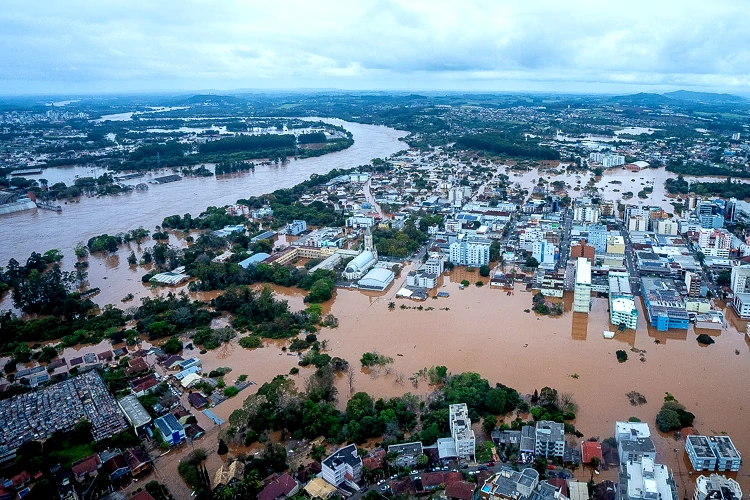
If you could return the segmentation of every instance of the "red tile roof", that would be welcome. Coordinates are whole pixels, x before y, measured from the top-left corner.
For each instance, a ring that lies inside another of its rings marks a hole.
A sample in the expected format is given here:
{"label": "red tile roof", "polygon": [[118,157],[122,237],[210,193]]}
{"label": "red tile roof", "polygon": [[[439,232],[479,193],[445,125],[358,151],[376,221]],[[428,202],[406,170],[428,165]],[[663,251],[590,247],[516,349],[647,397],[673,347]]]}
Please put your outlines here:
{"label": "red tile roof", "polygon": [[286,496],[298,486],[297,482],[287,473],[284,473],[276,479],[268,484],[257,496],[257,500],[274,500],[282,496]]}
{"label": "red tile roof", "polygon": [[441,472],[428,472],[422,474],[421,480],[424,488],[439,486],[440,484],[444,484],[445,480],[444,474]]}
{"label": "red tile roof", "polygon": [[475,485],[464,481],[458,481],[450,484],[446,486],[445,493],[446,497],[458,499],[463,500],[471,500],[473,495]]}
{"label": "red tile roof", "polygon": [[77,477],[82,477],[87,473],[92,474],[90,473],[96,472],[101,465],[101,461],[98,454],[94,454],[77,462],[72,465],[72,470],[73,474]]}
{"label": "red tile roof", "polygon": [[599,442],[591,441],[584,441],[581,446],[582,448],[582,463],[590,463],[594,457],[599,459],[600,463],[603,462],[603,458],[601,445]]}
{"label": "red tile roof", "polygon": [[145,490],[143,490],[133,496],[132,496],[130,500],[154,500],[153,496]]}

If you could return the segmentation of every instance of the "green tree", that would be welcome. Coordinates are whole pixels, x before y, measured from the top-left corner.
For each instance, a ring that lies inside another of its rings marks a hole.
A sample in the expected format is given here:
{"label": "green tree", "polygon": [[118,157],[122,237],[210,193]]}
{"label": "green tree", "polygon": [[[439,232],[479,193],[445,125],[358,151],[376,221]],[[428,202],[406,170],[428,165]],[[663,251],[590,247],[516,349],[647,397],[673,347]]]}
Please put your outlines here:
{"label": "green tree", "polygon": [[490,268],[488,265],[481,265],[479,269],[479,274],[484,277],[488,277],[490,274],[491,269]]}
{"label": "green tree", "polygon": [[168,341],[163,344],[162,349],[166,354],[176,354],[180,352],[183,348],[183,344],[177,336],[172,336]]}

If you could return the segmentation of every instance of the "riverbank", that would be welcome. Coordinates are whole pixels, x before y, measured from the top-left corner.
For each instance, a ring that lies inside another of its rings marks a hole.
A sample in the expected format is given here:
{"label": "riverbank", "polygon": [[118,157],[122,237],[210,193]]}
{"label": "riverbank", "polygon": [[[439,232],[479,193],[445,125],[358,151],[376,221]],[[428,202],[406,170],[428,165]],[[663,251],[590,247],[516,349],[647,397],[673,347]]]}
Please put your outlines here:
{"label": "riverbank", "polygon": [[142,226],[151,229],[170,214],[199,213],[209,206],[221,206],[235,203],[238,199],[270,193],[278,189],[291,187],[307,179],[313,174],[323,174],[335,169],[347,169],[370,163],[370,159],[386,157],[406,147],[400,140],[407,133],[382,126],[364,125],[336,120],[324,120],[331,123],[345,126],[353,135],[354,145],[344,150],[322,156],[290,161],[286,164],[258,166],[254,171],[228,176],[186,178],[179,182],[152,186],[146,191],[136,191],[122,195],[97,198],[83,198],[80,203],[67,204],[61,213],[39,210],[11,214],[3,217],[0,232],[3,244],[0,248],[0,262],[3,266],[11,258],[24,261],[32,252],[56,248],[70,255],[76,243],[102,233],[114,234]]}

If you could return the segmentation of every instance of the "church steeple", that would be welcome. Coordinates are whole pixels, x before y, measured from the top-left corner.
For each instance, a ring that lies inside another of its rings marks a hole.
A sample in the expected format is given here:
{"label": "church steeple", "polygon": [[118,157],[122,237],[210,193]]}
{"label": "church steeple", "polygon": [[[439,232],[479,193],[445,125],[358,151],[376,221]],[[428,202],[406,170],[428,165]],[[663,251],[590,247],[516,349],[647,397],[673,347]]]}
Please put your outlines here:
{"label": "church steeple", "polygon": [[368,226],[365,233],[364,240],[364,250],[367,251],[374,251],[373,241],[371,231],[369,226]]}

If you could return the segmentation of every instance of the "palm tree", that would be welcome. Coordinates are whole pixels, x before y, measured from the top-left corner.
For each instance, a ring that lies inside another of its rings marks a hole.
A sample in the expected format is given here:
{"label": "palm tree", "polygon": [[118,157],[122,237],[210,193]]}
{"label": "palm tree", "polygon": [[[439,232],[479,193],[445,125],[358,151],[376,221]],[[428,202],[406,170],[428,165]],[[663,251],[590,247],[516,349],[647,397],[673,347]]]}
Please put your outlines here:
{"label": "palm tree", "polygon": [[391,302],[388,303],[388,309],[391,310],[395,309],[395,303],[391,301]]}

